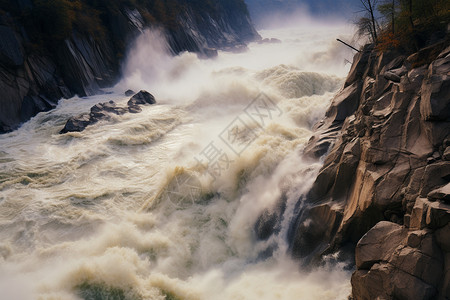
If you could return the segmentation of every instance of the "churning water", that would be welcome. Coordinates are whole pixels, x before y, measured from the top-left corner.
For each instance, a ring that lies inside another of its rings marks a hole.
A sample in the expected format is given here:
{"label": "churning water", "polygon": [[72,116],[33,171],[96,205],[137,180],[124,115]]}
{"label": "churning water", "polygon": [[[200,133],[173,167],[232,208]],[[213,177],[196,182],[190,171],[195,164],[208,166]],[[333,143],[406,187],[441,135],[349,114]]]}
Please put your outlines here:
{"label": "churning water", "polygon": [[[323,114],[332,96],[340,87],[348,68],[343,63],[353,55],[333,40],[349,30],[347,26],[302,27],[260,32],[264,37],[281,39],[282,43],[252,44],[246,53],[221,53],[215,60],[200,60],[193,54],[186,53],[175,57],[169,55],[163,38],[156,32],[147,32],[138,39],[124,68],[124,78],[109,94],[61,101],[55,110],[38,115],[14,132],[0,136],[0,299],[301,299],[345,299],[350,293],[349,273],[336,264],[302,272],[299,263],[289,257],[286,237],[293,210],[301,194],[307,191],[320,166],[302,161],[301,151],[311,134],[311,127]],[[122,93],[129,88],[136,90],[146,89],[156,97],[158,104],[144,107],[142,113],[117,116],[89,127],[82,133],[57,134],[69,117],[88,111],[93,104],[112,100],[124,106],[128,99]],[[255,238],[254,226],[263,211],[276,205],[282,196],[287,201],[279,232],[266,240],[260,241]]]}

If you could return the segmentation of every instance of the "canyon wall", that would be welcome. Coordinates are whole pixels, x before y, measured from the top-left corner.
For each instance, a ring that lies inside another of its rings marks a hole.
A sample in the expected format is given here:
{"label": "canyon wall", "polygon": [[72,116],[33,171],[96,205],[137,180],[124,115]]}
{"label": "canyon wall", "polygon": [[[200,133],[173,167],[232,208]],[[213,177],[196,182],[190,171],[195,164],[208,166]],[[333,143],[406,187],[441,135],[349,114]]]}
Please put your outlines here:
{"label": "canyon wall", "polygon": [[[147,27],[158,27],[165,32],[170,46],[174,54],[184,51],[196,52],[204,57],[215,56],[218,48],[233,51],[244,49],[247,42],[260,38],[252,25],[244,2],[240,0],[227,1],[217,0],[210,2],[215,6],[205,6],[193,3],[173,2],[172,7],[159,1],[143,2],[136,7],[126,1],[92,1],[68,2],[64,0],[57,0],[46,3],[41,1],[22,0],[0,2],[0,92],[0,133],[11,131],[41,111],[52,109],[60,98],[69,98],[75,95],[88,96],[101,92],[102,88],[108,87],[116,83],[120,76],[120,67],[128,49],[136,37]],[[66,23],[71,18],[79,18],[73,21],[75,25]],[[77,8],[74,3],[85,5]]]}
{"label": "canyon wall", "polygon": [[292,255],[306,262],[318,262],[324,255],[339,252],[343,260],[354,257],[357,265],[352,277],[353,299],[450,299],[450,81],[450,43],[448,38],[406,57],[393,51],[378,52],[368,45],[355,56],[351,70],[342,89],[334,98],[324,120],[315,126],[315,134],[308,143],[304,155],[312,160],[323,158],[324,163],[310,192],[304,198],[291,229],[290,238]]}

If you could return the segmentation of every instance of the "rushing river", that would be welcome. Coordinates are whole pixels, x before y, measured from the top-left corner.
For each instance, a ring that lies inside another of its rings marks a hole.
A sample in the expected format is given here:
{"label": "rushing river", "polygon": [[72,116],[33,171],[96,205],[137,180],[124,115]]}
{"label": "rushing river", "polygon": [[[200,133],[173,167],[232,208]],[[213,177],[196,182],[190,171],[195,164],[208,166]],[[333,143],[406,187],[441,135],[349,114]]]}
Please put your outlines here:
{"label": "rushing river", "polygon": [[[16,131],[0,136],[0,299],[269,299],[346,299],[350,292],[349,272],[336,264],[305,271],[288,255],[287,230],[300,195],[308,190],[321,164],[304,162],[300,154],[310,136],[313,124],[322,117],[332,96],[341,86],[349,67],[344,65],[344,59],[351,59],[352,54],[334,39],[352,31],[348,26],[334,24],[327,26],[304,26],[259,32],[264,37],[281,39],[282,43],[251,44],[247,52],[234,54],[221,52],[215,60],[199,60],[196,55],[187,53],[174,57],[169,55],[163,38],[156,32],[147,32],[140,37],[129,54],[122,81],[104,95],[62,100],[55,110],[39,114]],[[124,106],[129,98],[123,94],[126,89],[147,90],[156,97],[157,105],[143,107],[142,113],[117,116],[89,127],[82,133],[58,134],[69,117],[88,111],[96,103],[112,100]],[[255,238],[254,226],[263,210],[278,204],[282,196],[286,199],[286,207],[279,231],[267,240],[260,241]]]}

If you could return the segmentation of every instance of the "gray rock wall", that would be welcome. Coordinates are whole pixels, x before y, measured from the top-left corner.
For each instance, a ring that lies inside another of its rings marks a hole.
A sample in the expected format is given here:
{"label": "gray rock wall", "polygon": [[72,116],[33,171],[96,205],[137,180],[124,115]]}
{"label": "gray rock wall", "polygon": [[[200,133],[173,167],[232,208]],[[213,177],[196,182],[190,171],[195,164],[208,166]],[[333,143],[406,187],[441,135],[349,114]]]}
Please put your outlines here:
{"label": "gray rock wall", "polygon": [[352,68],[342,91],[335,96],[324,120],[317,125],[316,132],[303,153],[312,159],[317,159],[326,153],[324,164],[311,190],[307,196],[305,205],[291,229],[291,247],[292,255],[307,261],[318,261],[325,254],[339,251],[343,254],[353,254],[355,249],[356,270],[352,277],[353,299],[450,299],[450,205],[449,201],[450,175],[450,55],[450,40],[446,40],[406,57],[393,52],[378,53],[368,46],[355,56]]}

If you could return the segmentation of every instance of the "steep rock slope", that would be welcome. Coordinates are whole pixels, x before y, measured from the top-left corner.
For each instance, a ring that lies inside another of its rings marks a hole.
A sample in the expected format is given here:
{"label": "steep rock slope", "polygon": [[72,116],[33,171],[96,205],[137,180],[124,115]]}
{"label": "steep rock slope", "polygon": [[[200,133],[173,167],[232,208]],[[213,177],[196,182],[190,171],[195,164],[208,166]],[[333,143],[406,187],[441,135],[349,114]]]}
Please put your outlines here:
{"label": "steep rock slope", "polygon": [[325,155],[324,164],[311,190],[305,199],[291,230],[291,249],[293,256],[309,261],[319,260],[322,255],[340,250],[344,254],[352,254],[356,246],[356,270],[352,277],[353,297],[357,299],[450,299],[450,63],[450,43],[448,39],[407,57],[391,52],[380,53],[367,46],[355,56],[352,68],[341,92],[335,96],[324,120],[317,125],[316,132],[304,151],[313,160]]}
{"label": "steep rock slope", "polygon": [[71,97],[75,94],[86,96],[100,92],[100,89],[114,84],[120,75],[120,66],[127,48],[136,36],[148,26],[159,27],[165,31],[174,54],[184,51],[193,51],[205,56],[213,56],[217,48],[231,50],[243,48],[246,43],[259,37],[252,25],[244,2],[240,0],[226,1],[221,0],[209,1],[207,6],[181,0],[173,1],[169,4],[158,1],[76,1],[71,2],[66,0],[37,1],[25,0],[17,1],[1,0],[0,7],[0,133],[12,130],[39,112],[48,110],[56,106],[58,99]]}

